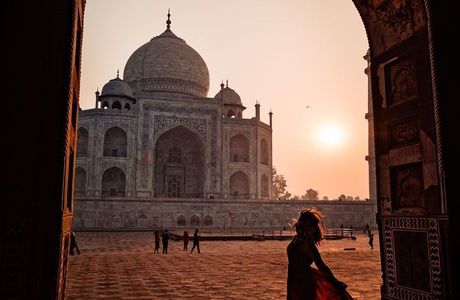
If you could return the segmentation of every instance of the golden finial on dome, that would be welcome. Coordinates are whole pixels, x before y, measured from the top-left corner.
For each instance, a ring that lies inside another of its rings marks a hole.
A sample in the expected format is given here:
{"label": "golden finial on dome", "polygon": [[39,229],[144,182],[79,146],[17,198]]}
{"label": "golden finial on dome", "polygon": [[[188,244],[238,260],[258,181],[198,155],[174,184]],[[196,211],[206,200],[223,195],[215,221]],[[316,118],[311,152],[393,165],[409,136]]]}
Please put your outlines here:
{"label": "golden finial on dome", "polygon": [[167,29],[170,29],[170,25],[171,23],[170,18],[171,14],[170,13],[170,9],[168,9],[168,13],[167,16],[168,18],[166,22],[167,26]]}

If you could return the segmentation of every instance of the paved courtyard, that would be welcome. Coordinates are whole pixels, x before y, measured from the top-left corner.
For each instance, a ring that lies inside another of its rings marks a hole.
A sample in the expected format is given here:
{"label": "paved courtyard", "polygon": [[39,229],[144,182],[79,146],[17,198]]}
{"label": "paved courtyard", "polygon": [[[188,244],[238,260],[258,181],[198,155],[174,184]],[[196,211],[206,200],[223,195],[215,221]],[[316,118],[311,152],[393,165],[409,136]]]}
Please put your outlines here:
{"label": "paved courtyard", "polygon": [[[287,260],[286,247],[289,241],[201,241],[201,253],[183,253],[181,242],[170,241],[169,255],[153,254],[153,234],[134,232],[132,233],[77,233],[77,241],[82,255],[70,257],[69,272],[67,286],[67,299],[255,299],[286,299]],[[349,285],[348,291],[357,299],[380,299],[379,292],[381,281],[380,260],[378,248],[378,242],[376,238],[374,250],[370,250],[365,235],[360,235],[356,241],[350,240],[325,241],[320,250],[323,258],[338,278]],[[343,250],[346,248],[355,248],[355,250]]]}

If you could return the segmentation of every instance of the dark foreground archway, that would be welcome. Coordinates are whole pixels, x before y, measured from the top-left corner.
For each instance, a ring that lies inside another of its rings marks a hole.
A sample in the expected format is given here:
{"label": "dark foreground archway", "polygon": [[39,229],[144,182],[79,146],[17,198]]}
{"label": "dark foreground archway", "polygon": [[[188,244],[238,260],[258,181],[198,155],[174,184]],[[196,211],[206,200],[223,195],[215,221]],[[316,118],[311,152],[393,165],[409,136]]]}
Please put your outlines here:
{"label": "dark foreground archway", "polygon": [[[379,209],[378,220],[383,243],[381,247],[384,282],[381,295],[386,299],[458,299],[459,269],[452,267],[458,265],[460,213],[456,204],[456,173],[460,166],[457,158],[460,148],[458,141],[456,102],[460,67],[458,55],[460,48],[451,41],[459,36],[458,4],[453,1],[354,0],[365,25],[370,44],[372,93],[376,136],[377,178]],[[60,299],[64,298],[70,227],[72,216],[73,179],[78,109],[78,93],[84,0],[50,2],[41,0],[30,2],[8,2],[2,11],[2,20],[7,20],[9,25],[4,35],[4,72],[6,76],[4,101],[2,135],[5,142],[2,146],[4,180],[1,192],[0,245],[0,299]],[[24,81],[29,71],[33,70],[33,80]]]}

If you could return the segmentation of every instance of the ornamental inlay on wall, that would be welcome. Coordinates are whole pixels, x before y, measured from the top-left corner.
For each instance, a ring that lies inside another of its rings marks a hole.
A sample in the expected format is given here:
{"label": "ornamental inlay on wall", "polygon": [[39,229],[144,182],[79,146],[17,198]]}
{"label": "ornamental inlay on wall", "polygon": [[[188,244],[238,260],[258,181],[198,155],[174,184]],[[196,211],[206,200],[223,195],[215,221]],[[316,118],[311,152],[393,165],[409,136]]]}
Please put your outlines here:
{"label": "ornamental inlay on wall", "polygon": [[403,57],[385,66],[385,70],[387,93],[389,106],[396,105],[405,102],[413,100],[417,97],[418,91],[417,91],[416,68],[415,58],[412,54],[411,56]]}
{"label": "ornamental inlay on wall", "polygon": [[[152,132],[156,135],[168,128],[178,124],[182,124],[186,127],[191,128],[199,134],[207,144],[209,142],[211,153],[210,160],[210,178],[219,178],[216,167],[217,165],[217,124],[219,115],[216,110],[204,107],[199,108],[195,107],[186,108],[182,107],[172,107],[168,105],[160,104],[147,103],[144,105],[140,106],[140,117],[142,122],[141,135],[141,150],[142,163],[137,167],[140,174],[139,184],[141,189],[147,189],[151,178],[149,175],[149,156],[152,150],[150,144]],[[192,119],[176,117],[169,117],[154,114],[171,113],[171,112],[206,116],[207,119]],[[220,180],[216,179],[211,181],[211,190],[215,191]],[[207,129],[209,128],[209,140]]]}
{"label": "ornamental inlay on wall", "polygon": [[179,124],[189,128],[192,128],[198,132],[199,132],[202,137],[207,138],[207,123],[205,119],[198,119],[184,118],[165,116],[154,116],[154,135],[156,135],[160,132],[167,128],[171,128]]}
{"label": "ornamental inlay on wall", "polygon": [[441,276],[440,245],[439,223],[437,219],[433,218],[397,218],[392,217],[383,219],[383,248],[385,259],[386,270],[387,292],[389,296],[398,299],[412,299],[416,300],[421,299],[439,299],[442,293]]}
{"label": "ornamental inlay on wall", "polygon": [[419,162],[415,163],[390,167],[391,191],[392,206],[393,210],[416,211],[424,209],[423,192],[423,177],[422,164]]}
{"label": "ornamental inlay on wall", "polygon": [[389,148],[393,148],[410,145],[418,143],[420,139],[419,134],[419,127],[417,119],[410,119],[399,123],[389,125]]}

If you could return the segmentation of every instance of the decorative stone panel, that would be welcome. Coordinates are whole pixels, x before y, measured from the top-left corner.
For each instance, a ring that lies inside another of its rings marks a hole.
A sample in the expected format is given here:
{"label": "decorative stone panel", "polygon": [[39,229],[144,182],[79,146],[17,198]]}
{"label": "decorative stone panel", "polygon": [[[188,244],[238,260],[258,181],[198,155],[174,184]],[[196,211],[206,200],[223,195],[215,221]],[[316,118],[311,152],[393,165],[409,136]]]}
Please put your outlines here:
{"label": "decorative stone panel", "polygon": [[201,103],[195,100],[193,104],[189,101],[183,101],[182,105],[178,106],[178,102],[174,102],[147,101],[147,99],[141,99],[140,102],[145,102],[140,106],[139,115],[138,152],[137,174],[138,190],[145,192],[153,190],[153,157],[156,138],[166,131],[176,126],[181,125],[195,132],[202,138],[205,149],[205,157],[206,163],[209,167],[206,177],[205,190],[216,192],[220,184],[219,167],[218,161],[219,157],[218,148],[218,143],[220,143],[220,135],[218,132],[219,112],[216,105],[208,103]]}
{"label": "decorative stone panel", "polygon": [[154,116],[154,136],[178,125],[184,125],[184,127],[193,129],[197,132],[206,140],[208,132],[207,120],[205,119],[187,118],[183,118],[171,116]]}
{"label": "decorative stone panel", "polygon": [[392,148],[406,146],[418,143],[420,141],[420,137],[419,130],[420,132],[418,121],[415,119],[409,119],[404,121],[393,124],[390,124],[388,129],[389,135],[389,148]]}
{"label": "decorative stone panel", "polygon": [[386,278],[385,278],[388,296],[397,299],[417,300],[421,299],[425,300],[440,299],[442,294],[441,281],[440,238],[439,221],[435,218],[418,218],[384,217],[382,221],[383,239],[383,254],[386,273]]}
{"label": "decorative stone panel", "polygon": [[363,20],[365,20],[370,45],[373,50],[374,55],[378,55],[409,38],[426,26],[426,16],[423,1],[419,0],[356,0],[354,2]]}
{"label": "decorative stone panel", "polygon": [[[325,223],[328,228],[339,227],[341,223],[347,226],[352,225],[356,228],[369,224],[374,227],[375,202],[353,201],[349,202],[317,201],[291,201],[287,202],[275,200],[269,201],[242,199],[225,200],[221,199],[205,200],[194,200],[184,199],[179,201],[163,198],[152,200],[122,199],[94,200],[86,199],[76,199],[73,228],[77,230],[93,229],[104,230],[134,229],[149,230],[153,227],[158,228],[166,227],[171,230],[188,228],[192,227],[214,229],[232,228],[278,230],[288,226],[292,219],[297,217],[301,209],[308,207],[317,207],[325,216]],[[200,223],[196,226],[192,226],[192,216],[198,216]],[[181,215],[185,220],[185,224],[179,222]],[[209,220],[205,223],[207,215]]]}
{"label": "decorative stone panel", "polygon": [[394,166],[390,168],[391,186],[391,193],[392,207],[395,212],[401,211],[406,212],[419,212],[424,210],[423,195],[423,176],[422,165],[419,161],[418,163],[406,164],[407,165]]}
{"label": "decorative stone panel", "polygon": [[401,58],[399,58],[385,65],[385,73],[386,91],[388,106],[393,106],[398,104],[416,99],[418,93],[417,88],[417,81],[415,76],[416,72],[415,57],[411,55]]}

